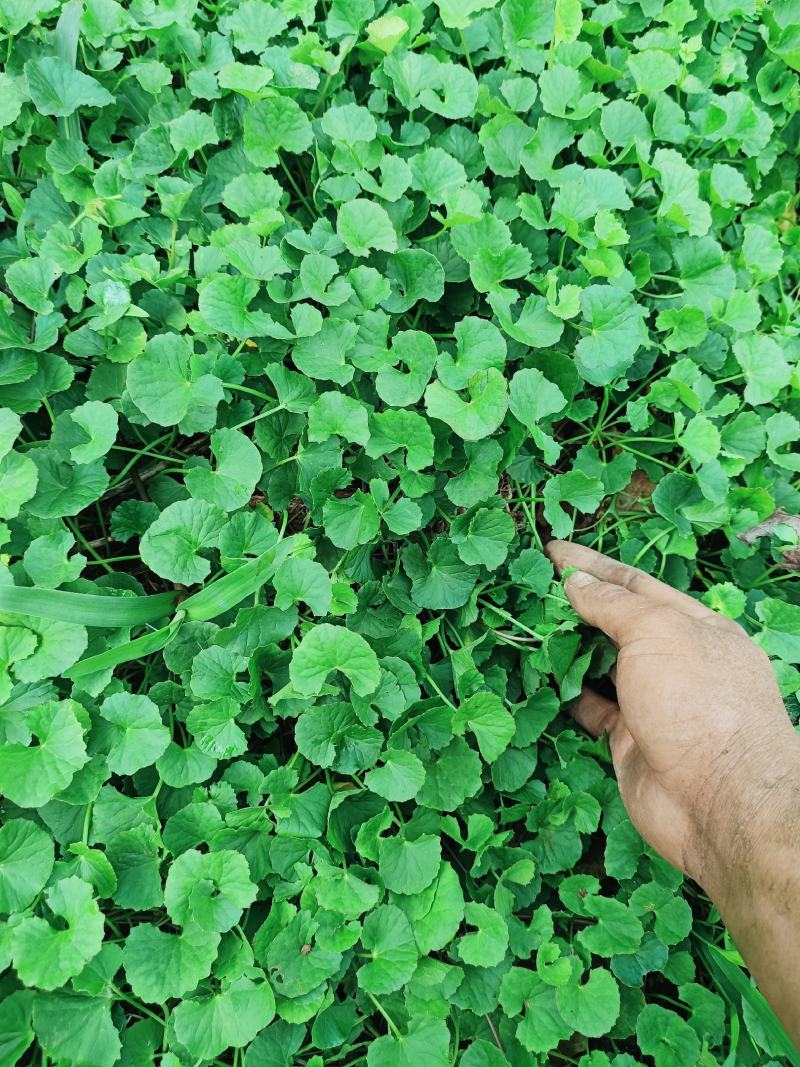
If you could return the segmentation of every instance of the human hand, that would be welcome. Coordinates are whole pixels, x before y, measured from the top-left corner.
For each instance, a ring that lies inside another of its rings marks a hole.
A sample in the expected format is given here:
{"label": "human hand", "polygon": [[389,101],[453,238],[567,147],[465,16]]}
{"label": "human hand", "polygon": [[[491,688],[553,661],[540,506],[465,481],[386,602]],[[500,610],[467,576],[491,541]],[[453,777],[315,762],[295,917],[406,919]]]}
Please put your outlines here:
{"label": "human hand", "polygon": [[553,540],[546,550],[559,569],[578,568],[565,582],[566,595],[582,619],[606,633],[620,650],[612,677],[616,685],[617,703],[586,688],[571,713],[593,736],[607,735],[623,801],[638,831],[662,856],[697,880],[713,895],[724,897],[734,869],[736,854],[751,856],[764,823],[778,812],[778,793],[796,790],[799,742],[786,713],[769,660],[738,624],[643,572],[576,544]]}

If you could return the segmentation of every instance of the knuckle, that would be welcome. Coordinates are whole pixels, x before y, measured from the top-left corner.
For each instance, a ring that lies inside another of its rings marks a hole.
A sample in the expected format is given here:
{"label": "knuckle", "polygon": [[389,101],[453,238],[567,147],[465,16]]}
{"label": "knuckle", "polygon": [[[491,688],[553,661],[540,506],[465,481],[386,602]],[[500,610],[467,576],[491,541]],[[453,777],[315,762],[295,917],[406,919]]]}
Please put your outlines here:
{"label": "knuckle", "polygon": [[619,562],[615,567],[613,572],[612,579],[623,588],[629,590],[634,590],[637,583],[641,576],[641,572],[635,568]]}

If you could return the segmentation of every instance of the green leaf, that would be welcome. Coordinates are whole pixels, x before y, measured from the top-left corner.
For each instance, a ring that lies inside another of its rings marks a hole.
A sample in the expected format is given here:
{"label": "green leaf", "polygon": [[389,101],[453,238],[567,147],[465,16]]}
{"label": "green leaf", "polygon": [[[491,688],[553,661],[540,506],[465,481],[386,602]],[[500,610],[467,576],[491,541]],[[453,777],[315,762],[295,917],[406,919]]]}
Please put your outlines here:
{"label": "green leaf", "polygon": [[477,927],[477,932],[464,934],[456,943],[460,958],[466,963],[479,967],[493,967],[503,959],[508,945],[508,930],[504,919],[498,912],[483,904],[471,902],[465,905],[465,921],[468,927]]}
{"label": "green leaf", "polygon": [[[75,544],[74,536],[65,530],[56,533],[42,536],[34,539],[23,554],[23,561],[26,572],[33,582],[41,586],[54,588],[63,582],[73,581],[78,578],[86,562],[86,557],[78,553],[70,558],[68,554]],[[12,603],[6,605],[13,610]]]}
{"label": "green leaf", "polygon": [[380,517],[375,503],[372,497],[357,490],[352,496],[341,499],[332,497],[323,507],[323,522],[327,536],[336,547],[348,550],[369,542],[377,536],[380,526]]}
{"label": "green leaf", "polygon": [[746,384],[744,393],[745,399],[751,405],[767,403],[774,399],[789,382],[791,371],[780,347],[774,339],[761,333],[741,338],[734,343],[733,352],[742,371]]}
{"label": "green leaf", "polygon": [[437,360],[437,373],[440,381],[449,389],[458,390],[466,389],[470,381],[478,372],[494,368],[502,371],[506,360],[507,346],[505,340],[499,330],[491,322],[472,316],[468,316],[458,322],[454,330],[456,345],[455,354],[442,353]]}
{"label": "green leaf", "polygon": [[426,890],[414,896],[398,896],[393,898],[393,902],[404,911],[412,925],[415,940],[420,951],[427,953],[436,951],[448,944],[460,926],[464,913],[464,895],[457,875],[449,864],[442,863],[438,876]]}
{"label": "green leaf", "polygon": [[41,258],[29,258],[18,260],[10,265],[6,272],[6,280],[9,288],[20,303],[33,311],[46,315],[54,311],[54,305],[47,295],[60,273],[53,263]]}
{"label": "green leaf", "polygon": [[31,1012],[34,995],[31,990],[17,990],[4,998],[0,1008],[0,1052],[10,1064],[17,1063],[34,1040],[34,1034],[31,1024]]}
{"label": "green leaf", "polygon": [[327,615],[330,608],[332,596],[332,584],[328,573],[322,565],[315,561],[306,559],[289,559],[281,566],[273,581],[276,593],[275,606],[284,609],[294,604],[306,603],[317,616]]}
{"label": "green leaf", "polygon": [[654,154],[653,165],[659,171],[662,190],[662,199],[658,211],[659,216],[664,217],[678,228],[694,236],[704,236],[711,226],[711,214],[709,206],[699,197],[699,174],[676,150],[659,148]]}
{"label": "green leaf", "polygon": [[108,757],[108,763],[111,770],[119,774],[131,774],[153,763],[163,754],[170,740],[169,731],[163,723],[157,706],[148,697],[121,692],[108,697],[100,707],[100,714],[112,727],[110,734],[111,741]]}
{"label": "green leaf", "polygon": [[459,516],[451,526],[451,539],[457,546],[459,556],[466,563],[472,565],[482,565],[489,570],[495,570],[503,564],[506,558],[509,545],[515,537],[516,529],[513,518],[505,511],[497,509],[481,509],[469,518],[469,524]]}
{"label": "green leaf", "polygon": [[311,125],[307,116],[296,101],[288,96],[273,96],[253,102],[244,115],[244,149],[248,159],[259,167],[270,168],[279,163],[279,150],[294,154],[302,153],[311,146],[313,138]]}
{"label": "green leaf", "polygon": [[409,411],[387,411],[375,414],[370,420],[370,439],[367,445],[367,453],[374,457],[388,454],[405,449],[407,465],[412,470],[419,471],[433,463],[434,438],[429,425],[425,419],[417,413]]}
{"label": "green leaf", "polygon": [[566,404],[566,399],[557,385],[549,381],[542,372],[536,369],[525,369],[515,373],[510,382],[510,396],[509,407],[512,412],[535,436],[540,420],[561,411]]}
{"label": "green leaf", "polygon": [[331,624],[321,623],[309,630],[295,650],[290,664],[289,673],[292,685],[300,693],[307,696],[319,694],[327,678],[332,671],[341,671],[349,680],[356,694],[365,696],[375,691],[380,681],[380,670],[377,657],[365,640],[359,634]]}
{"label": "green leaf", "polygon": [[415,894],[420,892],[432,883],[439,873],[441,857],[441,846],[439,836],[423,835],[412,840],[399,836],[381,839],[379,851],[379,869],[384,883],[388,889],[395,893],[406,894]]}
{"label": "green leaf", "polygon": [[448,28],[463,29],[469,26],[473,15],[488,8],[496,6],[496,0],[469,0],[464,4],[457,4],[452,0],[437,0],[437,4],[443,24]]}
{"label": "green leaf", "polygon": [[11,450],[0,459],[0,475],[3,485],[3,496],[0,500],[0,515],[4,518],[15,518],[19,513],[21,507],[35,495],[39,477],[37,467],[29,457]]}
{"label": "green leaf", "polygon": [[445,1022],[435,1019],[411,1020],[407,1032],[396,1034],[388,1034],[372,1041],[367,1051],[367,1067],[447,1067],[449,1061],[450,1035]]}
{"label": "green leaf", "polygon": [[410,752],[392,749],[386,752],[383,765],[369,771],[363,779],[369,790],[390,801],[400,802],[414,799],[425,779],[425,771],[424,766],[417,756]]}
{"label": "green leaf", "polygon": [[[236,275],[219,274],[209,276],[204,282],[199,294],[198,306],[203,319],[211,330],[244,339],[255,337],[290,337],[290,332],[269,314],[261,310],[251,310],[250,305],[259,293],[259,282],[242,274]],[[202,382],[207,392],[210,388],[205,379],[211,375],[202,377],[195,388],[199,389]]]}
{"label": "green leaf", "polygon": [[33,452],[34,463],[38,469],[38,483],[35,495],[27,506],[31,513],[41,518],[56,518],[78,512],[100,498],[108,486],[108,475],[100,459],[88,464],[72,466],[59,460],[55,452],[47,448]]}
{"label": "green leaf", "polygon": [[370,960],[357,971],[359,986],[367,992],[380,995],[392,992],[400,988],[409,980],[417,965],[418,953],[410,925],[402,911],[391,905],[383,905],[368,914],[365,920],[361,940]]}
{"label": "green leaf", "polygon": [[103,940],[104,920],[89,885],[76,877],[69,877],[53,884],[44,894],[48,909],[62,925],[55,927],[47,919],[37,916],[27,916],[14,928],[12,936],[12,955],[17,972],[24,983],[45,990],[54,990],[81,971],[86,963],[95,956],[100,949]]}
{"label": "green leaf", "polygon": [[513,560],[509,566],[509,574],[513,581],[522,586],[529,588],[540,598],[546,595],[554,576],[554,569],[552,564],[542,552],[533,548],[522,550],[517,558]]}
{"label": "green leaf", "polygon": [[45,115],[68,116],[81,107],[103,107],[113,102],[114,98],[97,80],[77,70],[62,58],[55,56],[45,56],[36,60],[28,60],[24,69],[32,99],[37,110]]}
{"label": "green leaf", "polygon": [[437,351],[435,343],[430,337],[419,331],[407,330],[397,334],[392,344],[391,353],[394,364],[401,360],[408,368],[407,372],[399,370],[394,366],[380,366],[374,383],[379,396],[387,404],[400,407],[416,403],[421,398],[430,378],[436,361]]}
{"label": "green leaf", "polygon": [[173,1014],[176,1036],[192,1056],[202,1060],[212,1059],[228,1048],[239,1048],[248,1044],[273,1018],[275,1011],[275,998],[267,981],[255,982],[247,977],[239,977],[219,993],[185,1000],[176,1006]]}
{"label": "green leaf", "polygon": [[676,1067],[696,1063],[701,1051],[700,1043],[694,1031],[677,1013],[655,1004],[647,1004],[638,1016],[636,1027],[637,1040],[644,1054],[652,1056],[657,1067]]}
{"label": "green leaf", "polygon": [[632,365],[637,352],[647,337],[643,324],[645,310],[635,302],[631,295],[613,286],[591,285],[581,293],[581,308],[588,325],[588,332],[580,338],[575,350],[576,364],[581,375],[592,385],[606,385],[626,372]]}
{"label": "green leaf", "polygon": [[211,436],[210,449],[216,461],[215,467],[194,466],[186,470],[185,479],[187,488],[194,498],[206,501],[226,511],[231,511],[243,506],[248,502],[262,473],[262,461],[258,450],[249,438],[236,429],[218,429]]}
{"label": "green leaf", "polygon": [[0,830],[0,912],[7,914],[24,910],[44,887],[53,868],[54,858],[53,842],[49,836],[34,823],[25,819],[9,819]]}
{"label": "green leaf", "polygon": [[80,717],[84,711],[72,700],[52,701],[30,708],[25,717],[25,732],[28,738],[34,737],[38,744],[6,743],[0,750],[0,792],[20,807],[31,808],[42,806],[71,782],[75,774],[88,760]]}
{"label": "green leaf", "polygon": [[68,450],[71,459],[78,464],[90,463],[108,453],[116,438],[118,431],[118,419],[117,414],[111,405],[97,401],[89,401],[74,408],[70,413],[57,419],[54,427],[53,440],[61,450]]}
{"label": "green leaf", "polygon": [[492,763],[505,751],[514,735],[516,729],[514,720],[505,707],[501,699],[492,692],[479,692],[470,697],[459,706],[453,718],[453,730],[458,734],[463,734],[467,728],[474,734],[482,755],[488,763]]}
{"label": "green leaf", "polygon": [[207,703],[197,705],[190,711],[186,721],[187,728],[194,738],[199,750],[207,755],[222,759],[229,759],[243,754],[248,746],[245,734],[235,720],[241,709],[240,705],[234,698],[222,696]]}
{"label": "green leaf", "polygon": [[195,989],[200,981],[208,976],[217,953],[220,936],[189,924],[181,934],[168,933],[151,924],[143,923],[133,926],[124,943],[123,964],[127,979],[135,995],[147,1003],[162,1004],[168,999],[181,997]]}
{"label": "green leaf", "polygon": [[456,547],[447,539],[437,537],[426,556],[416,545],[409,545],[403,556],[403,565],[412,582],[411,597],[419,607],[434,610],[445,610],[461,606],[469,599],[478,576],[478,568],[464,563],[459,556]]}
{"label": "green leaf", "polygon": [[440,148],[431,148],[414,155],[411,160],[412,187],[421,191],[431,203],[442,204],[455,194],[466,182],[466,173],[460,162]]}
{"label": "green leaf", "polygon": [[429,415],[446,423],[464,440],[475,441],[488,436],[501,424],[508,405],[506,381],[497,369],[491,368],[475,375],[468,383],[469,401],[464,401],[457,393],[438,382],[433,383],[425,390],[425,404]]}
{"label": "green leaf", "polygon": [[765,626],[764,631],[755,638],[768,655],[785,659],[787,663],[800,663],[800,606],[769,597],[765,600],[759,601],[755,607],[755,613]]}
{"label": "green leaf", "polygon": [[110,999],[104,997],[77,995],[70,993],[37,994],[34,1004],[33,1025],[39,1044],[56,1063],[84,1064],[88,1067],[110,1067],[118,1061],[121,1049],[119,1033],[112,1020]]}
{"label": "green leaf", "polygon": [[391,295],[381,301],[383,307],[392,314],[400,314],[408,310],[422,300],[434,302],[440,299],[444,291],[445,277],[443,267],[437,258],[428,251],[413,248],[400,250],[389,258],[386,268],[386,277],[391,285]]}
{"label": "green leaf", "polygon": [[456,736],[438,755],[438,759],[427,768],[425,783],[417,795],[417,802],[423,806],[443,811],[453,811],[462,805],[467,798],[476,794],[480,788],[481,765],[479,757],[462,738]]}
{"label": "green leaf", "polygon": [[609,1032],[618,1018],[620,1010],[620,998],[619,987],[609,971],[598,968],[590,969],[586,982],[574,981],[556,989],[556,1001],[559,1011],[565,1020],[575,1031],[588,1037],[599,1037]]}
{"label": "green leaf", "polygon": [[337,435],[350,442],[366,445],[369,439],[368,419],[367,412],[362,404],[338,392],[332,391],[321,394],[313,405],[309,408],[308,415],[309,422],[308,429],[309,441],[324,441],[332,435]]}
{"label": "green leaf", "polygon": [[222,386],[214,376],[200,372],[199,366],[195,369],[191,342],[182,336],[171,334],[159,334],[148,341],[143,352],[129,364],[127,375],[127,388],[134,403],[148,419],[162,426],[171,426],[199,416],[201,405],[215,404],[222,399]]}
{"label": "green leaf", "polygon": [[367,256],[372,249],[391,253],[397,251],[397,236],[390,218],[385,209],[371,201],[361,198],[357,198],[347,203],[340,208],[337,219],[337,233],[346,247],[354,256],[361,257]]}
{"label": "green leaf", "polygon": [[638,950],[643,934],[643,928],[636,916],[625,904],[618,900],[597,896],[591,896],[583,900],[583,910],[589,916],[598,920],[597,925],[586,928],[579,933],[578,940],[590,951],[597,955],[608,957],[621,954],[632,954]]}
{"label": "green leaf", "polygon": [[169,505],[148,529],[140,543],[141,559],[152,571],[164,578],[187,585],[200,582],[210,574],[211,566],[208,560],[200,554],[201,550],[214,546],[225,523],[225,513],[214,504],[198,500],[179,500]]}
{"label": "green leaf", "polygon": [[380,750],[382,735],[372,727],[363,725],[349,705],[342,703],[321,705],[307,710],[300,716],[295,731],[295,739],[298,749],[310,762],[323,767],[332,767],[341,773],[352,774],[373,765]]}
{"label": "green leaf", "polygon": [[170,141],[176,152],[185,151],[190,158],[198,151],[206,146],[216,144],[220,141],[212,116],[202,112],[190,109],[171,121],[168,126]]}
{"label": "green leaf", "polygon": [[706,463],[718,456],[720,450],[721,442],[719,430],[709,419],[702,415],[695,415],[688,423],[685,429],[679,436],[678,440],[680,444],[693,461],[698,464]]}
{"label": "green leaf", "polygon": [[164,890],[164,902],[169,915],[176,924],[184,926],[194,923],[208,933],[224,932],[232,928],[238,921],[243,909],[252,903],[256,895],[256,888],[250,878],[250,872],[246,857],[225,849],[211,853],[201,853],[195,849],[190,849],[176,858],[169,869]]}

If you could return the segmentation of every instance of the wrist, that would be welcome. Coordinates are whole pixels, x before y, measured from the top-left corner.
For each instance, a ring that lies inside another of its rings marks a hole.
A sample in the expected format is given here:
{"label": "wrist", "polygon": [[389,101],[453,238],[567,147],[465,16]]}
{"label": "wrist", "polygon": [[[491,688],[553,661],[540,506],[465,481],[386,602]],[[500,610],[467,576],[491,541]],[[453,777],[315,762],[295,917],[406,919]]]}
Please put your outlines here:
{"label": "wrist", "polygon": [[767,738],[735,737],[718,764],[710,769],[696,813],[696,831],[688,867],[690,874],[704,889],[723,915],[735,906],[738,898],[752,899],[751,887],[767,878],[774,880],[777,856],[782,850],[784,840],[796,850],[798,841],[798,788],[800,784],[800,737],[786,720],[786,728]]}

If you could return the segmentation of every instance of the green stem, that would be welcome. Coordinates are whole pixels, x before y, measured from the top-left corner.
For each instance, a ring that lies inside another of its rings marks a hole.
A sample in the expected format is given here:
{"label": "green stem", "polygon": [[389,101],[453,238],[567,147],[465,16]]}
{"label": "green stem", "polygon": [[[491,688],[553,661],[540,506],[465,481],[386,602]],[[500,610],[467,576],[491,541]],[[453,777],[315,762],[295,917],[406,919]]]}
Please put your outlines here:
{"label": "green stem", "polygon": [[88,845],[91,824],[93,811],[93,800],[87,804],[84,820],[82,834],[82,842],[84,845]]}
{"label": "green stem", "polygon": [[260,391],[247,386],[226,382],[222,382],[223,388],[231,391],[244,393],[258,398],[273,405],[276,399]]}
{"label": "green stem", "polygon": [[110,987],[116,997],[135,1008],[155,1021],[161,1026],[165,1026],[165,1022],[163,1018],[138,1001],[122,992],[116,985],[110,982]]}
{"label": "green stem", "polygon": [[479,598],[478,603],[498,614],[505,619],[511,624],[539,641],[543,641],[543,637],[517,620],[514,616],[489,601]]}
{"label": "green stem", "polygon": [[395,1037],[399,1039],[401,1038],[401,1033],[396,1025],[380,1003],[371,993],[367,992],[367,996],[372,1002],[377,1010],[384,1018],[390,1030]]}
{"label": "green stem", "polygon": [[474,68],[470,52],[466,40],[463,29],[459,29],[459,33],[463,52],[470,72],[474,74]]}
{"label": "green stem", "polygon": [[428,671],[424,671],[425,676],[428,681],[434,690],[445,702],[451,709],[456,710],[456,706],[453,703],[440,688]]}
{"label": "green stem", "polygon": [[279,156],[279,162],[292,188],[299,199],[310,215],[314,216],[315,214],[303,192],[300,189],[283,158]]}

